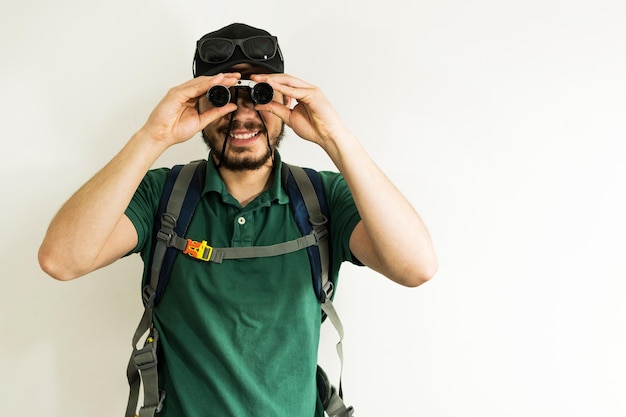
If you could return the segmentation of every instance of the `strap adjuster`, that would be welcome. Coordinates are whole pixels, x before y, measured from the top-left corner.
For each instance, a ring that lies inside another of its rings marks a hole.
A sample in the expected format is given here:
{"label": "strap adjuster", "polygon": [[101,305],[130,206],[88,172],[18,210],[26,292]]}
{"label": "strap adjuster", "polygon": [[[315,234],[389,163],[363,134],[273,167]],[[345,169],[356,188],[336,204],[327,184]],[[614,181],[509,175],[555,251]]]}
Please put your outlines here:
{"label": "strap adjuster", "polygon": [[143,371],[155,367],[157,364],[157,360],[156,347],[152,338],[149,338],[144,348],[136,350],[133,354],[133,359],[136,369]]}
{"label": "strap adjuster", "polygon": [[146,338],[143,348],[134,350],[132,354],[132,359],[136,368],[142,371],[155,367],[158,361],[157,352],[157,346],[159,338],[159,334],[156,328],[152,328]]}
{"label": "strap adjuster", "polygon": [[157,233],[157,240],[160,241],[164,242],[165,244],[169,246],[169,244],[174,234],[173,230],[165,229],[160,229]]}
{"label": "strap adjuster", "polygon": [[312,215],[309,219],[309,220],[313,226],[322,226],[328,223],[328,218],[321,213],[318,214],[318,215],[314,217]]}
{"label": "strap adjuster", "polygon": [[208,245],[207,241],[195,241],[191,239],[187,239],[187,246],[183,252],[183,254],[186,254],[194,258],[205,261],[209,261],[213,250],[212,246]]}
{"label": "strap adjuster", "polygon": [[142,291],[142,298],[144,306],[146,306],[150,308],[153,308],[155,303],[156,293],[154,289],[148,284],[146,285],[145,285]]}
{"label": "strap adjuster", "polygon": [[162,241],[168,246],[170,246],[170,242],[172,238],[175,234],[174,229],[176,226],[177,222],[175,217],[168,213],[163,213],[161,217],[161,227],[156,236],[158,241]]}
{"label": "strap adjuster", "polygon": [[314,235],[316,240],[316,242],[319,246],[319,242],[327,238],[329,234],[328,229],[324,228],[323,229],[315,230],[313,232]]}
{"label": "strap adjuster", "polygon": [[329,279],[324,285],[322,289],[325,296],[324,301],[325,302],[326,300],[330,300],[334,291],[334,285]]}

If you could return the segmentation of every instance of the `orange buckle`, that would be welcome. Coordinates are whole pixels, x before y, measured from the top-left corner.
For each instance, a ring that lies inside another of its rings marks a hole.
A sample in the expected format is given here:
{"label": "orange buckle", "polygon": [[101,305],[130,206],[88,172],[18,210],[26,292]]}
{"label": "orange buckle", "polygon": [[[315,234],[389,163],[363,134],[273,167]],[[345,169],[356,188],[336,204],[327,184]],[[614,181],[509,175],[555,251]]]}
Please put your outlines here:
{"label": "orange buckle", "polygon": [[187,246],[183,253],[195,258],[205,261],[209,261],[212,253],[213,249],[212,247],[208,245],[206,241],[195,241],[191,239],[187,239]]}

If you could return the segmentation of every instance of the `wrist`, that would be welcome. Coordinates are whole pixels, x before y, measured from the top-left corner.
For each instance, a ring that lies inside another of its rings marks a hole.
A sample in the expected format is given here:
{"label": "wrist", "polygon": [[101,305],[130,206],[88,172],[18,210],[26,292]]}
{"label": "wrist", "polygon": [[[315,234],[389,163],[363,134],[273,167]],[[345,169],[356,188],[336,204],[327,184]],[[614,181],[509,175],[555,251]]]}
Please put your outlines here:
{"label": "wrist", "polygon": [[145,126],[139,130],[131,137],[130,141],[143,148],[149,153],[158,153],[159,156],[171,145],[153,132]]}
{"label": "wrist", "polygon": [[362,148],[361,144],[353,133],[347,129],[342,130],[342,131],[335,133],[320,144],[325,151],[336,164],[340,162],[344,157],[358,154]]}
{"label": "wrist", "polygon": [[166,150],[169,146],[164,142],[156,139],[148,132],[140,128],[130,139],[121,152],[125,155],[125,159],[138,169],[147,171]]}

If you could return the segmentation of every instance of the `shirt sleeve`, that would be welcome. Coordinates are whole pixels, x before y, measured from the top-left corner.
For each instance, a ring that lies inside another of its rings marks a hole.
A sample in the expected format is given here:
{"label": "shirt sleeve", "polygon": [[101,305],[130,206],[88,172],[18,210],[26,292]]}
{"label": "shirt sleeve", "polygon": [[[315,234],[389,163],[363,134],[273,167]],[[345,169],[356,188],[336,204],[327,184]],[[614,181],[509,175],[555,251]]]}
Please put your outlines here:
{"label": "shirt sleeve", "polygon": [[347,261],[360,266],[364,265],[351,253],[349,245],[350,238],[354,229],[361,219],[351,193],[342,175],[338,173],[325,171],[320,173],[325,190],[330,213],[330,228],[332,243],[332,255],[334,270],[338,271],[341,262]]}
{"label": "shirt sleeve", "polygon": [[137,245],[129,254],[141,252],[143,257],[151,239],[154,225],[155,216],[157,212],[168,169],[162,168],[149,171],[143,179],[135,193],[125,212],[126,216],[131,220],[137,232],[138,237],[138,241]]}

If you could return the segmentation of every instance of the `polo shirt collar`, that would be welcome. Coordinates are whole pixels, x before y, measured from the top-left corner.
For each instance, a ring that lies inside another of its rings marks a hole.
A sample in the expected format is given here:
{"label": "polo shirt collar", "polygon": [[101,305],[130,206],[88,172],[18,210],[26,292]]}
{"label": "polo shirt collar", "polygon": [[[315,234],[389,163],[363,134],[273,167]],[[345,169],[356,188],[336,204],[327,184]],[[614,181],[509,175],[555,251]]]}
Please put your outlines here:
{"label": "polo shirt collar", "polygon": [[[273,181],[269,189],[264,192],[260,197],[266,195],[268,202],[276,201],[280,204],[285,204],[289,202],[289,197],[282,185],[282,160],[279,152],[275,149],[274,168],[274,172]],[[226,187],[218,171],[213,158],[209,153],[207,164],[206,175],[202,195],[210,192],[214,192],[221,195],[223,200],[226,201],[233,199]]]}

